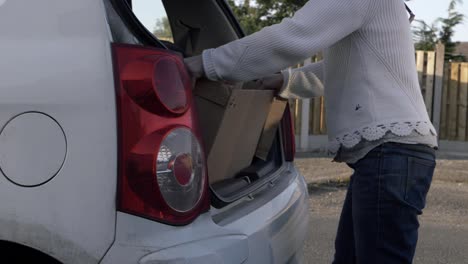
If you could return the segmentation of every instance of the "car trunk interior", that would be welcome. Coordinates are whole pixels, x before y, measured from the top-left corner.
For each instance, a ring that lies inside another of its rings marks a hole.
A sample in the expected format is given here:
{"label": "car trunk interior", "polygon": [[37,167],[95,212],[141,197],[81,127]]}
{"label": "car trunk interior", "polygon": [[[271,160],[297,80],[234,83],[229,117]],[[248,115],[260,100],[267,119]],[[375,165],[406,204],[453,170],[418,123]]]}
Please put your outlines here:
{"label": "car trunk interior", "polygon": [[[169,49],[183,53],[187,57],[201,54],[202,51],[208,48],[215,48],[238,38],[242,36],[242,32],[232,15],[225,2],[221,0],[204,0],[196,1],[174,0],[162,0],[171,26],[174,42],[162,41],[158,43]],[[248,195],[268,183],[276,175],[276,171],[281,168],[284,160],[279,128],[266,158],[260,158],[253,156],[249,165],[232,174],[231,177],[214,182],[210,181],[210,185],[212,192],[212,205],[219,208]],[[197,86],[204,86],[204,82],[199,82]],[[214,84],[223,87],[221,82]],[[199,115],[206,115],[210,113],[206,112]],[[213,177],[208,170],[209,178]],[[248,127],[244,133],[249,133]],[[146,44],[144,40],[142,44]]]}
{"label": "car trunk interior", "polygon": [[[231,19],[225,17],[227,10],[223,9],[224,2],[215,0],[195,1],[167,0],[163,2],[167,11],[173,32],[174,40],[174,44],[183,49],[186,56],[191,56],[200,54],[204,49],[211,48],[215,48],[238,38],[242,36],[236,22]],[[270,150],[266,159],[264,160],[254,156],[250,165],[244,168],[229,178],[210,184],[214,194],[213,199],[214,205],[219,207],[236,200],[247,195],[268,181],[269,176],[273,175],[276,170],[281,166],[282,162],[281,147],[279,132]],[[197,85],[205,85],[202,81]],[[247,128],[245,133],[250,133]],[[209,178],[214,176],[209,174]],[[222,82],[217,84],[221,86]]]}

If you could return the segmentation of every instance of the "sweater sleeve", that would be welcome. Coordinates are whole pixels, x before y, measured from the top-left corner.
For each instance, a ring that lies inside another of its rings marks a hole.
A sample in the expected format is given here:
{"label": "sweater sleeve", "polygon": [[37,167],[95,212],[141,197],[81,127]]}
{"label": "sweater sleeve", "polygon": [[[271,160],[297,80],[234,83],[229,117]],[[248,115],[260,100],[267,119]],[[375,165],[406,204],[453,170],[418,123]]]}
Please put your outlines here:
{"label": "sweater sleeve", "polygon": [[266,27],[258,32],[215,49],[208,49],[203,52],[203,63],[206,76],[212,80],[247,81],[260,78],[279,71],[288,67],[327,48],[360,28],[364,23],[369,13],[370,0],[310,0],[291,18],[284,19],[281,23]]}
{"label": "sweater sleeve", "polygon": [[315,97],[322,96],[324,90],[323,79],[324,73],[323,62],[312,63],[307,65],[299,68],[284,70],[282,71],[283,77],[283,86],[279,92],[279,96],[286,99],[298,99]]}

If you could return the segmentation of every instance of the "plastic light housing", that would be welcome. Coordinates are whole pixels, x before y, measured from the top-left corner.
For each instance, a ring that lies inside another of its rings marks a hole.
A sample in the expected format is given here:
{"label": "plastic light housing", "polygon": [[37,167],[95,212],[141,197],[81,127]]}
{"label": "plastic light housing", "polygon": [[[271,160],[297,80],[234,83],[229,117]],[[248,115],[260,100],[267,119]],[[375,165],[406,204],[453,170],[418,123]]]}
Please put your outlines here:
{"label": "plastic light housing", "polygon": [[295,142],[295,137],[294,128],[291,115],[289,104],[288,104],[284,112],[283,117],[281,123],[282,131],[282,135],[283,149],[286,161],[294,161],[296,149]]}
{"label": "plastic light housing", "polygon": [[167,50],[132,45],[112,44],[113,51],[118,114],[119,154],[117,210],[172,225],[187,225],[202,213],[208,211],[210,206],[205,154],[201,145],[196,113],[193,107],[192,89],[189,75],[185,68],[182,58],[177,54]]}

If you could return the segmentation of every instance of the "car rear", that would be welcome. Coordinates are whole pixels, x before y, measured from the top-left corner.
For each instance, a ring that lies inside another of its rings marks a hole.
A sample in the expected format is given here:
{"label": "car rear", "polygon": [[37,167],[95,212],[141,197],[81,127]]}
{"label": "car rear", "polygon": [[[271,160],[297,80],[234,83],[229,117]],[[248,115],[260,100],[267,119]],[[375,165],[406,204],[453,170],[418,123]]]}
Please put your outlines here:
{"label": "car rear", "polygon": [[224,1],[211,0],[191,1],[163,1],[165,11],[139,5],[150,12],[167,12],[173,33],[170,38],[157,37],[148,30],[134,13],[135,1],[109,0],[55,1],[52,5],[17,0],[0,2],[0,31],[5,36],[0,53],[5,60],[0,61],[1,77],[0,148],[0,198],[9,203],[0,203],[0,240],[22,253],[24,246],[65,263],[299,263],[308,222],[308,196],[305,182],[294,166],[294,134],[287,109],[267,159],[253,158],[251,164],[230,178],[211,184],[197,110],[194,101],[190,79],[182,63],[182,57],[198,54],[205,48],[216,47],[241,36],[241,30]]}
{"label": "car rear", "polygon": [[156,222],[143,218],[124,213],[117,213],[116,230],[116,240],[104,259],[102,263],[170,263],[302,263],[302,250],[308,226],[307,190],[303,179],[292,166],[286,164],[285,169],[278,173],[279,179],[261,189],[223,209],[213,209],[200,215],[190,224],[183,226],[173,226]]}
{"label": "car rear", "polygon": [[[242,34],[224,1],[201,1],[182,5],[176,1],[162,1],[172,29],[172,39],[161,40],[142,23],[136,10],[144,1],[108,1],[106,5],[111,29],[115,36],[112,46],[119,118],[119,172],[118,209],[116,225],[116,240],[104,259],[103,263],[125,263],[137,260],[141,263],[295,263],[301,260],[303,243],[308,222],[307,190],[305,182],[292,163],[295,153],[291,116],[287,107],[270,151],[265,159],[253,158],[251,165],[241,170],[232,177],[210,184],[210,173],[207,169],[207,154],[204,149],[198,114],[189,75],[183,65],[182,57],[196,54],[205,48],[222,45],[229,38],[235,39]],[[215,22],[223,25],[206,27],[207,22]],[[185,34],[188,38],[178,37]]]}

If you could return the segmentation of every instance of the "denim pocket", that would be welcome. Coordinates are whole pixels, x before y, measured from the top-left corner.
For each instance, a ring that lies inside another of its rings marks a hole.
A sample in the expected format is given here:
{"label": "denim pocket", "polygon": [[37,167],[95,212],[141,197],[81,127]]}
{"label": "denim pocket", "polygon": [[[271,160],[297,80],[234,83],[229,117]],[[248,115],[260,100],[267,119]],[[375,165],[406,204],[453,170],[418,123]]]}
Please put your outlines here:
{"label": "denim pocket", "polygon": [[408,157],[408,168],[405,191],[405,195],[404,197],[405,201],[419,211],[420,214],[426,203],[426,197],[429,190],[431,184],[436,162],[433,160],[422,159],[413,157]]}

